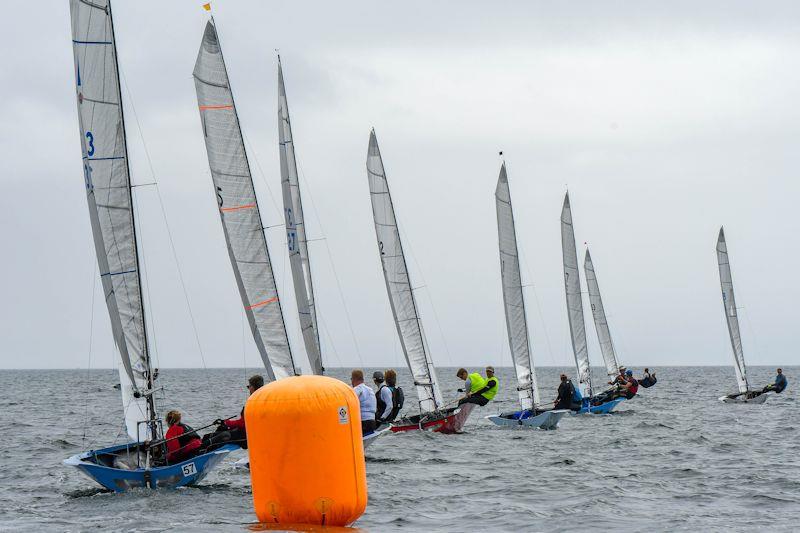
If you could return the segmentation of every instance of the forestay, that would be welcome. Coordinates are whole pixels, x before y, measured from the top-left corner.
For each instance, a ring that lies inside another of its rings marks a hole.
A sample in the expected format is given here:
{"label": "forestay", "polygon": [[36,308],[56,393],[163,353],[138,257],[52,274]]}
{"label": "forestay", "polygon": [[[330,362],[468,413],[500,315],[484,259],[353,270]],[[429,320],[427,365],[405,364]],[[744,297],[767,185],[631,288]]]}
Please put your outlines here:
{"label": "forestay", "polygon": [[617,375],[619,365],[616,354],[603,305],[598,283],[589,250],[587,249],[585,254],[584,269],[590,302],[596,331],[598,336],[598,340],[604,360],[608,375],[613,377]]}
{"label": "forestay", "polygon": [[591,377],[585,328],[577,255],[569,197],[567,192],[564,201],[561,216],[561,236],[566,300],[572,345],[575,358],[579,384],[582,394],[587,397],[592,395]]}
{"label": "forestay", "polygon": [[[125,130],[111,11],[107,0],[70,0],[78,114],[82,147],[84,175],[92,231],[105,300],[108,309],[114,340],[120,355],[122,388],[127,433],[133,439],[137,439],[137,422],[153,419],[155,415],[150,394],[135,399],[134,392],[148,392],[152,387],[134,218]],[[141,439],[148,438],[146,427],[142,427]]]}
{"label": "forestay", "polygon": [[373,129],[370,136],[367,161],[367,169],[376,234],[388,295],[403,351],[414,379],[422,411],[434,411],[443,404],[433,365],[427,347],[410,281],[399,232],[385,172],[376,137]]}
{"label": "forestay", "polygon": [[540,403],[538,387],[536,381],[526,316],[513,211],[505,163],[501,168],[495,193],[498,228],[498,236],[504,306],[510,351],[513,359],[517,380],[517,388],[522,409],[531,409]]}
{"label": "forestay", "polygon": [[735,299],[728,253],[723,227],[719,233],[716,249],[717,253],[723,305],[734,357],[735,368],[739,391],[743,393],[749,390],[746,374],[746,369],[741,338]]}
{"label": "forestay", "polygon": [[279,56],[278,61],[278,83],[279,95],[278,120],[280,163],[285,222],[290,263],[299,319],[303,340],[312,370],[316,374],[320,375],[324,373],[317,321],[316,309],[305,226],[291,125],[282,69]]}
{"label": "forestay", "polygon": [[214,24],[209,20],[205,30],[193,73],[210,168],[229,255],[247,318],[270,379],[279,379],[296,374],[282,312],[247,156],[225,65]]}

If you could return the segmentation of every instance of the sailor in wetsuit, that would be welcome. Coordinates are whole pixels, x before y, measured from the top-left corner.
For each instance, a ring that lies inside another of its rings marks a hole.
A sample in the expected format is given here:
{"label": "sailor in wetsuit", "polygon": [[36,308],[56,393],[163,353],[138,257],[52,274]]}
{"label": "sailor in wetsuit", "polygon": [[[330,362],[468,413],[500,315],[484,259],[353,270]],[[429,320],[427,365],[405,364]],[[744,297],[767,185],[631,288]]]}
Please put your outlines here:
{"label": "sailor in wetsuit", "polygon": [[579,410],[582,406],[573,400],[576,392],[573,383],[568,379],[567,375],[562,373],[560,377],[561,382],[558,388],[558,395],[554,402],[554,409],[560,409]]}
{"label": "sailor in wetsuit", "polygon": [[774,383],[769,385],[765,386],[762,392],[770,392],[781,393],[786,387],[788,383],[787,379],[783,373],[781,367],[776,370],[777,374]]}
{"label": "sailor in wetsuit", "polygon": [[[246,431],[244,413],[244,406],[238,418],[223,420],[218,418],[214,423],[218,426],[214,432],[204,435],[202,440],[204,450],[207,452],[218,448],[228,443],[237,444],[246,450],[247,446]],[[254,375],[249,378],[247,386],[250,396],[265,384],[262,376],[258,375]]]}
{"label": "sailor in wetsuit", "polygon": [[627,370],[625,374],[626,381],[620,388],[620,395],[628,399],[633,398],[637,394],[639,385],[638,381],[633,377],[633,373],[631,370]]}
{"label": "sailor in wetsuit", "polygon": [[649,388],[657,383],[657,380],[655,371],[651,373],[648,368],[645,368],[642,377],[639,381],[639,385],[645,388]]}

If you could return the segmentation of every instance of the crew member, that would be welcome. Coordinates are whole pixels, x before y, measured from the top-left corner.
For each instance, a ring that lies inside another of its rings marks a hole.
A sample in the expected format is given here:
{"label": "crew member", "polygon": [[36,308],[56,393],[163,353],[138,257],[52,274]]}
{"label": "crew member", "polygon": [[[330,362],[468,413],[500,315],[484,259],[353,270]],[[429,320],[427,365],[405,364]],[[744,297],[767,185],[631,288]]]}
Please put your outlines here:
{"label": "crew member", "polygon": [[387,369],[385,372],[385,378],[387,386],[392,391],[392,408],[388,418],[384,419],[385,422],[392,422],[399,414],[404,405],[404,392],[402,388],[397,386],[397,375],[395,370],[391,369]]}
{"label": "crew member", "polygon": [[[223,420],[218,418],[214,423],[218,426],[214,432],[203,436],[203,447],[207,452],[218,448],[227,443],[237,444],[246,450],[247,444],[244,411],[244,406],[238,418]],[[247,387],[250,396],[265,384],[262,375],[254,375],[249,378]]]}
{"label": "crew member", "polygon": [[559,409],[580,410],[580,404],[574,401],[576,390],[570,379],[568,379],[567,375],[562,373],[560,376],[560,383],[558,388],[557,397],[554,403],[554,409]]}
{"label": "crew member", "polygon": [[638,381],[634,378],[632,370],[627,370],[625,373],[626,382],[620,386],[620,392],[621,395],[628,399],[632,398],[637,394],[639,385]]}
{"label": "crew member", "polygon": [[165,436],[167,451],[167,459],[168,463],[177,463],[195,456],[201,447],[202,441],[194,429],[187,425],[181,422],[181,413],[176,410],[171,410],[165,415],[165,420],[169,428]]}
{"label": "crew member", "polygon": [[466,403],[473,403],[479,405],[485,405],[490,401],[479,393],[485,386],[485,380],[480,374],[476,372],[468,374],[466,369],[460,368],[457,372],[456,376],[465,381],[464,388],[459,390],[459,392],[465,392],[465,396],[458,401],[458,405],[462,405]]}
{"label": "crew member", "polygon": [[376,396],[372,389],[364,383],[364,378],[363,371],[359,369],[354,369],[351,373],[351,383],[358,398],[360,406],[362,436],[374,432],[377,426],[375,418],[377,405]]}
{"label": "crew member", "polygon": [[393,407],[392,395],[393,389],[385,384],[384,373],[380,371],[375,371],[373,374],[373,381],[378,388],[375,394],[377,403],[375,417],[376,422],[379,424],[386,422],[388,417],[389,417]]}
{"label": "crew member", "polygon": [[786,387],[788,383],[787,379],[783,373],[781,367],[776,370],[777,374],[774,383],[763,388],[763,392],[767,392],[771,391],[777,393],[781,393]]}
{"label": "crew member", "polygon": [[657,383],[656,373],[654,372],[650,373],[649,368],[645,368],[643,374],[642,378],[639,382],[639,385],[645,388],[649,388]]}

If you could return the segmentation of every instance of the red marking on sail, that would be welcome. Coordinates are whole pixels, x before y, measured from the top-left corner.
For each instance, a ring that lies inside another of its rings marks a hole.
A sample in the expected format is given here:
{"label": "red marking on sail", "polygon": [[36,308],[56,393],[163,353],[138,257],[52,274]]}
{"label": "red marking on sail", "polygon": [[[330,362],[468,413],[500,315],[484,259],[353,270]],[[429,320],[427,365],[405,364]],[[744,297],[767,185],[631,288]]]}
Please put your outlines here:
{"label": "red marking on sail", "polygon": [[234,211],[244,209],[256,208],[256,204],[254,202],[253,204],[249,204],[237,206],[223,208],[219,209],[223,212]]}
{"label": "red marking on sail", "polygon": [[255,308],[264,306],[265,305],[269,304],[278,300],[277,296],[269,299],[256,303],[246,307],[246,309],[251,310]]}
{"label": "red marking on sail", "polygon": [[201,110],[205,110],[224,109],[231,109],[234,107],[231,105],[200,105],[199,108]]}

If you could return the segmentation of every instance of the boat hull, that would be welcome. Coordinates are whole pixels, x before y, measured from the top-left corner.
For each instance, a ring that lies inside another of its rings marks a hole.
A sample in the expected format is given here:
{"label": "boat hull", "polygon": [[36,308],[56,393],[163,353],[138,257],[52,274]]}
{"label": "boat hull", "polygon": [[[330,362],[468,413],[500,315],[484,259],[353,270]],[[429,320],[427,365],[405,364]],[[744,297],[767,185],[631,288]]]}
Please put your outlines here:
{"label": "boat hull", "polygon": [[432,413],[428,413],[422,417],[418,415],[404,418],[393,423],[390,428],[392,432],[400,432],[422,430],[437,432],[446,434],[461,433],[464,425],[469,416],[476,406],[475,404],[467,403],[455,408]]}
{"label": "boat hull", "polygon": [[363,436],[362,439],[363,447],[365,451],[371,445],[382,435],[390,431],[390,427],[383,427],[385,428],[378,429],[370,433]]}
{"label": "boat hull", "polygon": [[735,397],[727,396],[720,397],[719,400],[724,403],[737,404],[741,404],[745,403],[750,404],[763,404],[767,399],[768,395],[766,393],[762,393],[757,396],[750,398],[745,398],[744,395]]}
{"label": "boat hull", "polygon": [[623,398],[616,398],[614,399],[599,405],[584,405],[579,411],[572,411],[573,415],[584,414],[609,414],[621,403],[626,400]]}
{"label": "boat hull", "polygon": [[560,410],[546,411],[530,417],[530,410],[495,415],[491,415],[484,418],[499,426],[504,427],[529,428],[534,429],[553,430],[557,429],[558,424],[562,417],[570,411],[566,410]]}
{"label": "boat hull", "polygon": [[75,466],[79,471],[109,490],[117,492],[123,492],[137,488],[175,488],[198,483],[230,452],[239,448],[239,446],[229,444],[211,452],[193,457],[178,463],[161,467],[143,468],[123,466],[119,459],[135,457],[133,450],[138,450],[138,445],[134,443],[121,445],[90,451],[75,455],[63,461],[64,465]]}

